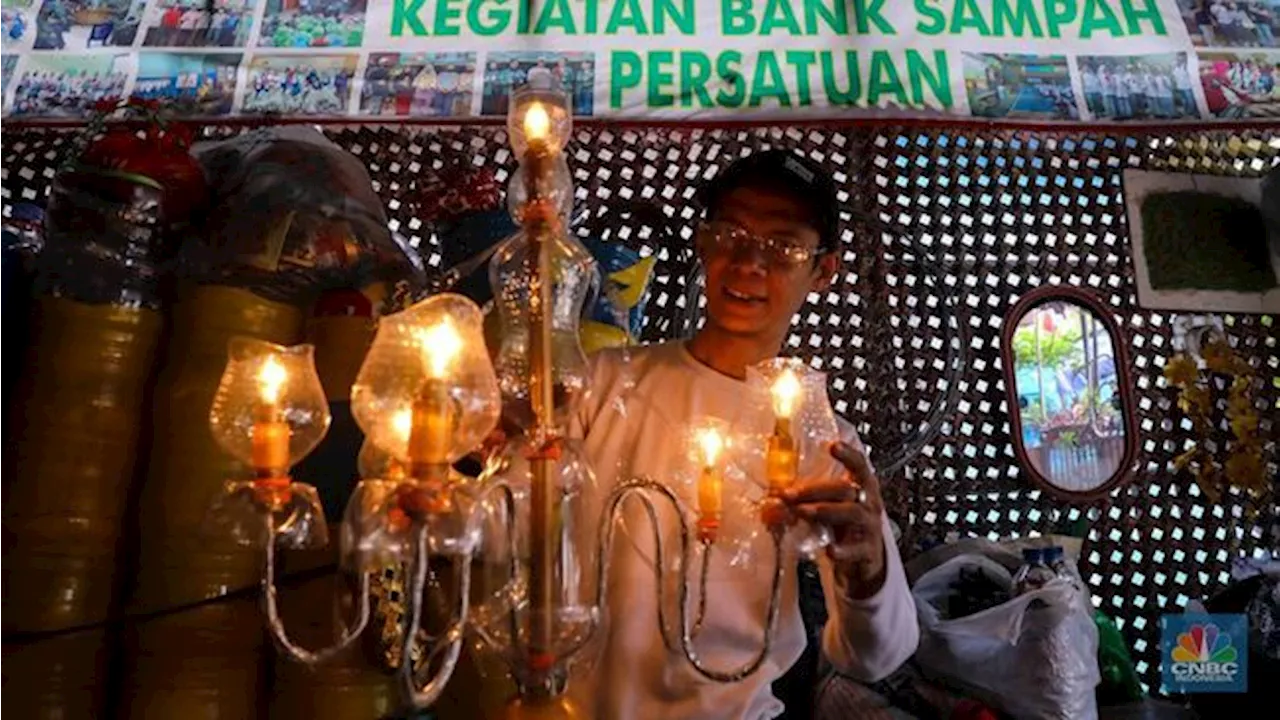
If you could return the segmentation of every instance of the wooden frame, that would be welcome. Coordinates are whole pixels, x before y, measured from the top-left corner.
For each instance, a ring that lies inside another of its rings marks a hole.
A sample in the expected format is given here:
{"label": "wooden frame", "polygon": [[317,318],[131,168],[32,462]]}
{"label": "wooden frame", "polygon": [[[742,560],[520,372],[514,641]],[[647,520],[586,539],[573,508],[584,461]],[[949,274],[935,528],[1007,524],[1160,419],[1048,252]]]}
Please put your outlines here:
{"label": "wooden frame", "polygon": [[[1041,489],[1056,497],[1075,502],[1092,502],[1104,497],[1130,477],[1137,452],[1138,442],[1133,382],[1130,370],[1131,365],[1125,337],[1110,310],[1091,292],[1077,287],[1063,286],[1045,286],[1028,292],[1006,313],[1001,334],[1001,355],[1010,423],[1010,440],[1021,469]],[[1083,491],[1068,490],[1055,485],[1038,470],[1032,462],[1022,438],[1022,410],[1017,398],[1016,365],[1013,350],[1013,338],[1020,320],[1039,305],[1054,301],[1066,301],[1087,309],[1101,322],[1111,336],[1117,377],[1117,391],[1121,405],[1122,425],[1125,435],[1123,452],[1116,470],[1107,480],[1091,490]]]}

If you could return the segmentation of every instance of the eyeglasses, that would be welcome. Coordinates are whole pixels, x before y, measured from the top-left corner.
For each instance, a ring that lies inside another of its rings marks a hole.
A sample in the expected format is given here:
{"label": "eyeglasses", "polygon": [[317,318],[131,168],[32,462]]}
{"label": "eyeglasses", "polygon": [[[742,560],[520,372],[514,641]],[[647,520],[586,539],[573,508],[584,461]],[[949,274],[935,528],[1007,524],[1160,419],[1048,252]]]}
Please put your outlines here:
{"label": "eyeglasses", "polygon": [[792,239],[777,238],[758,235],[732,223],[720,221],[702,222],[697,227],[697,241],[706,252],[729,252],[736,253],[751,246],[759,250],[771,266],[782,268],[789,268],[809,261],[817,254],[817,250]]}

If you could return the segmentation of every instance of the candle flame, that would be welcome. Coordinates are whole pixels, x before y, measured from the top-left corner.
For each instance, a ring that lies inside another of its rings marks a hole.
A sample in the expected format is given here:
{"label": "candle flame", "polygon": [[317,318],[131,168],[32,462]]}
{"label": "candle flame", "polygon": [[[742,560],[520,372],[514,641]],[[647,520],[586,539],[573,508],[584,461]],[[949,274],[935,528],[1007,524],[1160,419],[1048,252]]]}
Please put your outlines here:
{"label": "candle flame", "polygon": [[533,102],[526,112],[523,127],[527,139],[534,140],[544,139],[549,134],[551,119],[541,102]]}
{"label": "candle flame", "polygon": [[704,465],[708,467],[714,466],[725,445],[725,440],[715,428],[701,428],[697,433],[697,441],[702,452]]}
{"label": "candle flame", "polygon": [[463,344],[461,336],[452,322],[446,319],[419,332],[419,340],[424,352],[430,376],[434,378],[443,378],[446,374],[461,351]]}
{"label": "candle flame", "polygon": [[789,367],[781,373],[774,382],[772,387],[773,403],[775,412],[778,417],[784,419],[791,419],[799,403],[802,393],[802,387],[799,379]]}
{"label": "candle flame", "polygon": [[412,409],[405,408],[395,413],[392,418],[392,429],[399,441],[404,443],[408,443],[412,430]]}
{"label": "candle flame", "polygon": [[287,378],[287,372],[284,366],[273,355],[267,357],[260,370],[258,376],[262,398],[265,403],[273,405],[278,402],[282,388]]}

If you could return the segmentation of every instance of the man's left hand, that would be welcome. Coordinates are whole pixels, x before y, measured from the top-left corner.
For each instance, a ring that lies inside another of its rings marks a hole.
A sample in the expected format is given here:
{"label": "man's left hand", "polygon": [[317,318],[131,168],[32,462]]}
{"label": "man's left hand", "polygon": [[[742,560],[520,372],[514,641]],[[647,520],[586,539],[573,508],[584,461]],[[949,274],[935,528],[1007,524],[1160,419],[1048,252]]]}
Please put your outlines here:
{"label": "man's left hand", "polygon": [[845,467],[846,475],[840,479],[797,483],[785,492],[784,500],[797,517],[831,528],[834,542],[828,551],[836,562],[837,571],[844,573],[851,583],[850,592],[856,599],[873,596],[884,585],[886,560],[882,521],[883,503],[879,482],[864,453],[845,443],[834,443],[831,448],[831,455]]}

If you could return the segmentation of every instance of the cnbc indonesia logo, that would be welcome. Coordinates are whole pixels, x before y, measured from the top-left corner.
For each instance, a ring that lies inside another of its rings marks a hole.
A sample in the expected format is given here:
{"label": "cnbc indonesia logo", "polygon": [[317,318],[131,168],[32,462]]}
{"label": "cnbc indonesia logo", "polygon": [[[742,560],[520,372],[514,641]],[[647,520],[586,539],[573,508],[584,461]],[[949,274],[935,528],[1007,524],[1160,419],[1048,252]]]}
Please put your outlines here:
{"label": "cnbc indonesia logo", "polygon": [[1241,672],[1238,649],[1233,645],[1231,636],[1213,623],[1191,625],[1186,631],[1178,634],[1177,641],[1170,654],[1172,663],[1170,668],[1174,681],[1180,684],[1204,685],[1236,682]]}

